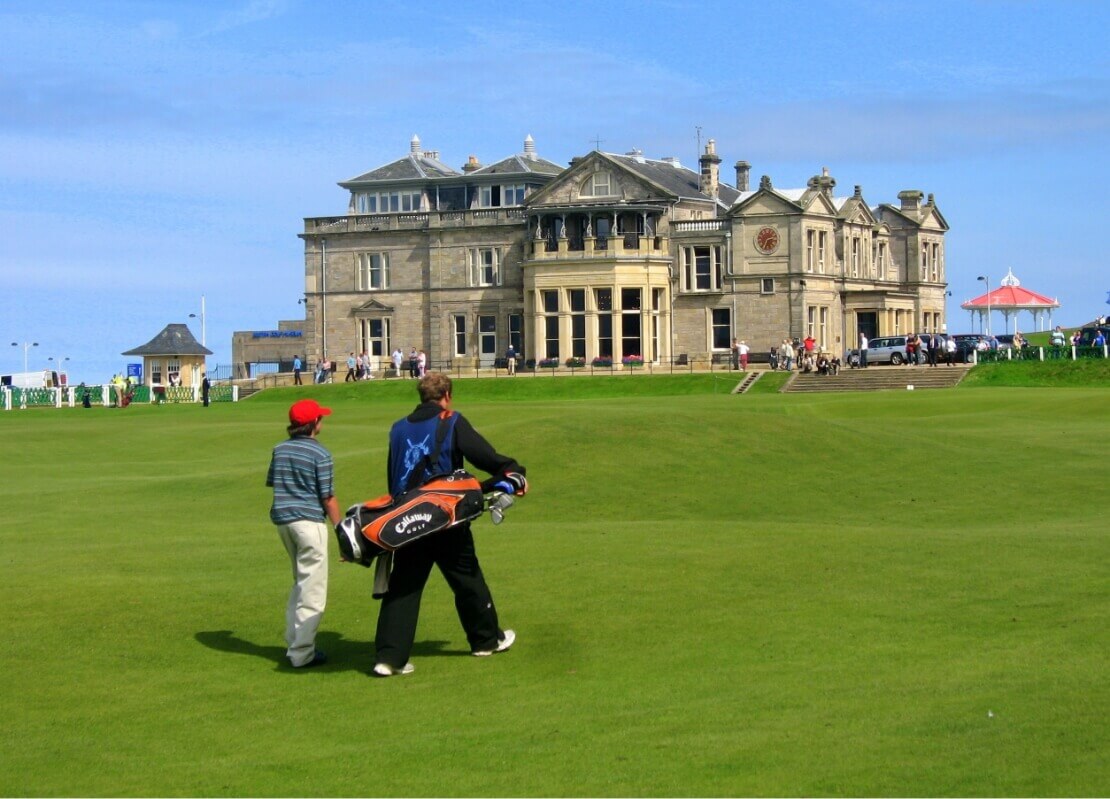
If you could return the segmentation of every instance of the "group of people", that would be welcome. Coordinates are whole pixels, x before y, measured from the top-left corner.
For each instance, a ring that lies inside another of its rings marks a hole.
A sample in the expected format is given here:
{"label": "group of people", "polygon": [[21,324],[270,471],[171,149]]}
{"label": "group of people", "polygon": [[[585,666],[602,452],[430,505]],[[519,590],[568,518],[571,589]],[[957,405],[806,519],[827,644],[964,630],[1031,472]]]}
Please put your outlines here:
{"label": "group of people", "polygon": [[955,359],[957,346],[954,338],[942,339],[934,334],[912,334],[906,337],[904,364],[908,366],[929,365],[936,368],[938,359],[943,354],[947,363],[950,367]]}
{"label": "group of people", "polygon": [[732,368],[735,370],[746,371],[749,361],[750,349],[745,340],[739,340],[733,337],[731,345]]}
{"label": "group of people", "polygon": [[[390,359],[396,376],[400,377],[406,374],[409,378],[420,379],[427,373],[428,358],[424,351],[413,348],[410,352],[407,361],[400,348],[395,348]],[[347,372],[343,382],[355,382],[374,379],[374,358],[365,349],[362,353],[350,352],[346,360]],[[325,356],[317,362],[312,374],[313,384],[334,383],[337,367],[336,362]],[[293,385],[303,385],[302,373],[304,368],[304,360],[298,355],[293,358]]]}
{"label": "group of people", "polygon": [[[325,519],[334,526],[342,520],[334,489],[334,464],[331,454],[318,440],[325,418],[333,412],[310,398],[293,403],[289,411],[288,438],[274,447],[265,485],[274,488],[270,516],[291,562],[294,580],[286,608],[286,655],[293,668],[315,667],[328,661],[325,653],[315,647],[316,634],[327,602],[329,531]],[[454,595],[455,606],[472,655],[485,656],[507,651],[515,641],[515,632],[501,627],[493,599],[480,568],[469,522],[415,541],[387,556],[388,577],[377,622],[373,675],[383,677],[412,673],[410,658],[415,636],[422,593],[433,566],[439,567]],[[452,409],[452,380],[444,374],[428,373],[417,384],[420,401],[414,411],[394,424],[389,433],[388,477],[390,494],[396,497],[412,484],[411,471],[420,468],[425,477],[462,468],[465,460],[491,476],[481,483],[484,492],[526,493],[525,469],[514,458],[498,453],[473,427],[466,418]],[[436,441],[442,419],[446,424],[446,436],[433,454],[430,442]]]}
{"label": "group of people", "polygon": [[[773,345],[770,349],[769,356],[771,370],[793,371],[796,367],[799,371],[808,372],[818,371],[818,362],[823,354],[818,351],[815,340],[811,335],[802,340],[786,337],[777,347]],[[825,374],[829,373],[831,361],[825,356]],[[839,358],[835,369],[839,370]]]}
{"label": "group of people", "polygon": [[[409,378],[416,379],[422,379],[427,373],[428,359],[425,351],[412,348],[407,359],[407,370]],[[399,378],[402,374],[402,365],[405,360],[400,348],[395,348],[391,356],[395,372]]]}
{"label": "group of people", "polygon": [[357,381],[374,379],[371,358],[368,352],[365,350],[361,353],[350,352],[346,362],[347,372],[343,382],[357,382]]}

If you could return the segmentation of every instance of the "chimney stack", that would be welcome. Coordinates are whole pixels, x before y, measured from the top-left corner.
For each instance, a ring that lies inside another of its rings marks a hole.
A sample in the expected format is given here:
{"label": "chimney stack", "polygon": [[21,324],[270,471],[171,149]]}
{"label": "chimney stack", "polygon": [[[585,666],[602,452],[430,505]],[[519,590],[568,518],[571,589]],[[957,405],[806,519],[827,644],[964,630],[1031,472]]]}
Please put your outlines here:
{"label": "chimney stack", "polygon": [[416,155],[421,154],[421,142],[418,135],[414,134],[410,142],[410,153]]}
{"label": "chimney stack", "polygon": [[523,153],[524,157],[530,160],[535,160],[536,157],[534,141],[531,135],[529,133],[524,141],[524,148]]}
{"label": "chimney stack", "polygon": [[700,170],[699,191],[715,199],[718,197],[719,183],[719,165],[722,159],[716,155],[714,139],[709,139],[705,147],[705,152],[699,159]]}
{"label": "chimney stack", "polygon": [[736,161],[735,167],[736,177],[736,187],[738,191],[744,192],[749,191],[750,163],[744,160]]}
{"label": "chimney stack", "polygon": [[472,154],[468,157],[468,161],[463,167],[463,173],[470,173],[480,169],[482,165],[478,162],[477,156]]}
{"label": "chimney stack", "polygon": [[916,190],[905,190],[898,193],[898,198],[901,202],[901,211],[918,211],[921,201],[924,196],[923,192]]}

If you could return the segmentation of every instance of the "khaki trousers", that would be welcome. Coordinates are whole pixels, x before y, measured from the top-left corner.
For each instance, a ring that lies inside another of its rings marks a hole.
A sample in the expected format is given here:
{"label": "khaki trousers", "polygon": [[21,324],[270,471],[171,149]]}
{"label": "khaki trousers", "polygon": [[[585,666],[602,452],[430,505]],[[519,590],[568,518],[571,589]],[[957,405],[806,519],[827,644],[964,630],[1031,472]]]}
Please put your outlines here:
{"label": "khaki trousers", "polygon": [[315,636],[326,605],[328,573],[328,529],[323,521],[300,520],[285,524],[276,525],[280,537],[290,557],[294,581],[287,604],[285,638],[288,647],[287,656],[294,667],[302,666],[312,660],[315,654]]}

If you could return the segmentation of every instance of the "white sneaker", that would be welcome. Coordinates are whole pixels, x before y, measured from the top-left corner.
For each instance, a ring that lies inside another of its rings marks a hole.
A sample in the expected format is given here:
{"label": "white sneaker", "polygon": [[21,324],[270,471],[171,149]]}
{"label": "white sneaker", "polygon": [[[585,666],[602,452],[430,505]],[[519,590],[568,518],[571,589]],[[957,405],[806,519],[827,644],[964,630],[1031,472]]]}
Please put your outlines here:
{"label": "white sneaker", "polygon": [[483,657],[506,651],[513,645],[516,636],[514,630],[504,630],[504,636],[499,642],[497,646],[494,650],[480,651],[473,651],[472,656]]}
{"label": "white sneaker", "polygon": [[402,668],[398,669],[384,663],[378,663],[373,668],[373,675],[380,677],[385,677],[409,674],[414,671],[414,667],[411,662],[405,664]]}

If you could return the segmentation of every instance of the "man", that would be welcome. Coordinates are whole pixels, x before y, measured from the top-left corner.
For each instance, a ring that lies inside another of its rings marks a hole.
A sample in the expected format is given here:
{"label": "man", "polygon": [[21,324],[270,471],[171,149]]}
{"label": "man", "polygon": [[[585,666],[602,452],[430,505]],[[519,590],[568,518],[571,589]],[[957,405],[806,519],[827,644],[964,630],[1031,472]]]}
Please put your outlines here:
{"label": "man", "polygon": [[205,372],[202,381],[201,388],[203,407],[209,407],[210,399],[210,393],[211,383]]}
{"label": "man", "polygon": [[[456,608],[473,656],[485,656],[507,651],[516,639],[513,630],[501,630],[491,594],[479,566],[470,525],[466,523],[417,541],[393,553],[392,571],[377,622],[375,675],[383,677],[412,673],[413,667],[409,660],[416,630],[422,593],[433,565],[438,567],[454,594]],[[395,496],[429,477],[428,460],[432,460],[430,473],[447,472],[463,467],[464,459],[492,476],[482,483],[483,491],[497,490],[521,494],[527,491],[524,469],[512,458],[497,453],[463,416],[452,411],[452,381],[445,374],[431,373],[420,380],[418,387],[421,402],[411,414],[395,423],[391,429],[388,465],[389,492]],[[440,424],[446,425],[446,435],[438,452],[433,452]]]}
{"label": "man", "polygon": [[409,376],[414,379],[418,377],[418,354],[415,348],[411,348],[409,356]]}
{"label": "man", "polygon": [[746,371],[749,360],[750,347],[747,345],[745,340],[741,340],[738,345],[738,349],[740,366],[741,371]]}
{"label": "man", "polygon": [[739,349],[738,339],[734,337],[732,340],[730,348],[730,368],[737,371],[740,367]]}
{"label": "man", "polygon": [[860,335],[859,360],[859,368],[867,368],[867,364],[868,340],[865,334],[861,332]]}
{"label": "man", "polygon": [[356,358],[355,353],[351,351],[346,361],[347,367],[347,373],[344,382],[357,382],[357,374],[356,369],[359,365],[360,358]]}
{"label": "man", "polygon": [[516,370],[516,364],[517,354],[514,347],[511,343],[506,352],[506,366],[508,375],[515,376]]}
{"label": "man", "polygon": [[395,374],[395,377],[399,378],[402,376],[401,367],[403,359],[403,355],[399,347],[396,347],[392,353],[391,358]]}
{"label": "man", "polygon": [[317,441],[324,417],[332,412],[310,398],[293,403],[289,411],[288,439],[275,446],[265,484],[275,489],[269,517],[275,525],[292,564],[294,580],[287,605],[285,639],[288,647],[286,654],[293,668],[313,667],[326,662],[326,655],[315,648],[315,637],[326,603],[328,571],[328,548],[329,528],[323,522],[325,515],[334,527],[342,518],[333,490],[333,460],[328,450]]}
{"label": "man", "polygon": [[789,338],[783,340],[780,350],[780,362],[784,371],[792,371],[794,355],[794,348]]}
{"label": "man", "polygon": [[294,385],[302,385],[301,370],[302,372],[303,364],[299,355],[296,355],[293,360]]}

